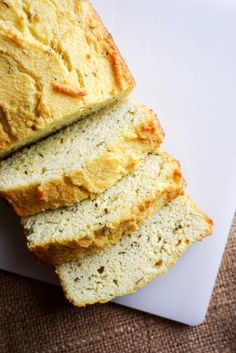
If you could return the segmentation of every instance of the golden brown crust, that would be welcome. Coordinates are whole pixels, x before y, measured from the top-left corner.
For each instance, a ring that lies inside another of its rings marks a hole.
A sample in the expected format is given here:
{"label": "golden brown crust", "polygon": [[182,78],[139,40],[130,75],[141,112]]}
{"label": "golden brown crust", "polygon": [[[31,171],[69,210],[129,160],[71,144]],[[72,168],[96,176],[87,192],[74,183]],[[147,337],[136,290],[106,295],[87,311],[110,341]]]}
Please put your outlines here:
{"label": "golden brown crust", "polygon": [[90,9],[86,18],[88,26],[92,29],[93,35],[95,35],[99,41],[101,41],[103,44],[104,51],[107,57],[111,64],[115,79],[118,85],[121,90],[125,89],[125,87],[130,86],[135,86],[135,82],[128,68],[128,67],[119,50],[115,44],[111,35],[108,31],[106,27],[104,26],[97,31],[97,26],[95,25],[102,23],[102,21],[100,17],[93,7],[92,7],[90,3]]}
{"label": "golden brown crust", "polygon": [[24,43],[21,36],[17,34],[17,33],[10,29],[6,29],[5,32],[4,34],[3,32],[3,39],[11,42],[19,48],[23,48],[24,47]]}
{"label": "golden brown crust", "polygon": [[124,139],[111,146],[108,146],[107,150],[101,155],[89,161],[80,168],[63,174],[56,179],[52,179],[41,183],[30,184],[13,189],[0,191],[0,197],[4,198],[11,204],[18,215],[24,217],[34,214],[47,209],[55,209],[59,207],[71,205],[94,195],[102,192],[111,186],[123,176],[136,169],[143,159],[146,153],[155,151],[161,143],[164,137],[163,131],[155,115],[148,112],[149,116],[146,123],[142,123],[136,127],[134,135],[130,136],[124,136]]}
{"label": "golden brown crust", "polygon": [[151,113],[150,118],[145,121],[144,123],[139,125],[136,129],[136,133],[140,141],[146,141],[148,140],[153,143],[159,145],[161,144],[165,136],[164,132],[161,127],[159,120],[158,120],[156,115],[150,110],[149,112]]}
{"label": "golden brown crust", "polygon": [[126,87],[127,83],[127,82],[131,85],[135,85],[135,82],[133,78],[130,74],[128,67],[125,62],[121,56],[119,51],[116,46],[115,46],[111,35],[107,31],[107,34],[105,42],[106,43],[105,48],[107,51],[107,56],[111,63],[113,68],[114,76],[117,82],[120,89],[124,89]]}
{"label": "golden brown crust", "polygon": [[47,194],[48,194],[46,190],[41,186],[37,186],[39,187],[36,187],[35,193],[36,195],[36,199],[40,200],[39,201],[43,200],[47,200]]}
{"label": "golden brown crust", "polygon": [[[154,213],[158,209],[170,200],[176,198],[182,191],[184,187],[184,179],[182,178],[177,181],[173,179],[173,184],[167,189],[163,189],[150,197],[140,204],[136,205],[127,216],[115,223],[106,226],[93,233],[88,237],[78,240],[73,239],[71,240],[66,240],[58,242],[54,241],[46,246],[47,245],[37,246],[33,244],[28,244],[28,248],[36,257],[40,262],[57,264],[58,265],[71,260],[82,258],[87,255],[92,254],[101,249],[104,249],[116,243],[123,236],[138,229],[142,223]],[[175,169],[172,174],[176,173]]]}
{"label": "golden brown crust", "polygon": [[95,111],[114,101],[128,95],[135,85],[134,81],[123,59],[106,29],[90,4],[86,1],[63,0],[59,2],[44,1],[45,10],[41,12],[41,3],[37,0],[33,2],[21,0],[14,5],[10,4],[0,11],[0,77],[0,107],[4,106],[4,113],[0,120],[0,157],[3,157],[19,147],[36,140],[88,114],[91,110]]}
{"label": "golden brown crust", "polygon": [[40,97],[40,98],[36,107],[35,111],[37,116],[46,117],[51,116],[51,111],[49,107],[45,104],[43,97]]}
{"label": "golden brown crust", "polygon": [[84,91],[78,90],[78,88],[72,86],[65,83],[57,83],[53,82],[52,85],[54,91],[58,93],[67,95],[71,97],[77,98],[86,96],[87,93]]}

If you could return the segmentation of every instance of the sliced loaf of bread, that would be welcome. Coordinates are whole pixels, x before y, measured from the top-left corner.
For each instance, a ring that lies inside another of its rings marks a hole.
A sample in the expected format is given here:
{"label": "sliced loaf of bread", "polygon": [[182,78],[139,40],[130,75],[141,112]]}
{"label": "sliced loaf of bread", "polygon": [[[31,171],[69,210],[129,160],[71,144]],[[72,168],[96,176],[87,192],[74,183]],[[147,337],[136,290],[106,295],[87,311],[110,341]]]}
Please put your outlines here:
{"label": "sliced loaf of bread", "polygon": [[60,279],[62,287],[68,300],[77,306],[82,306],[99,302],[103,303],[109,301],[115,297],[132,293],[152,280],[157,276],[166,272],[170,266],[173,266],[177,260],[192,242],[200,240],[205,236],[211,234],[212,230],[212,221],[200,211],[196,205],[187,197],[183,196],[179,196],[156,212],[154,216],[147,221],[139,230],[123,238],[116,244],[108,249],[80,260],[68,262],[57,267],[56,271]]}
{"label": "sliced loaf of bread", "polygon": [[0,197],[7,199],[19,216],[28,216],[49,208],[53,209],[74,204],[97,193],[101,193],[120,179],[124,175],[134,170],[148,153],[154,151],[162,142],[164,134],[154,113],[144,105],[131,101],[127,101],[105,109],[99,113],[94,114],[41,141],[16,153],[12,157],[0,162]]}
{"label": "sliced loaf of bread", "polygon": [[118,182],[102,194],[98,195],[95,199],[88,199],[69,207],[55,210],[51,210],[28,217],[22,220],[27,238],[28,247],[36,256],[40,261],[59,264],[69,260],[77,259],[94,252],[99,249],[105,248],[115,243],[124,235],[137,229],[140,224],[160,207],[169,200],[174,198],[183,190],[184,182],[178,162],[165,152],[158,151],[150,154],[146,157],[143,164],[138,167],[136,171],[124,177]]}

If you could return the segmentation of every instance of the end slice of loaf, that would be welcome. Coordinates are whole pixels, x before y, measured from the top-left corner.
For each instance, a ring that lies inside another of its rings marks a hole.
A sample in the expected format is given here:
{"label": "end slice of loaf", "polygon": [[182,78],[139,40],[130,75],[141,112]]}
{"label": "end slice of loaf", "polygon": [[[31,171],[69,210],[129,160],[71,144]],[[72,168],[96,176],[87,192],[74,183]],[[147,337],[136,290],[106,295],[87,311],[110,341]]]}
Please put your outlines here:
{"label": "end slice of loaf", "polygon": [[99,249],[105,248],[115,243],[124,235],[132,231],[136,230],[141,223],[150,216],[160,207],[169,200],[177,196],[182,190],[184,186],[184,181],[180,169],[179,163],[168,154],[161,151],[159,151],[148,155],[136,171],[124,177],[117,183],[94,199],[85,200],[71,207],[48,211],[32,216],[25,218],[22,220],[27,237],[28,249],[33,252],[40,261],[59,264],[69,260],[76,259],[95,252]]}
{"label": "end slice of loaf", "polygon": [[70,123],[117,100],[126,97],[131,91],[135,84],[127,66],[113,40],[89,1],[83,0],[63,0],[57,1],[25,0],[0,2],[0,144],[0,157],[4,156],[24,145],[37,140]]}
{"label": "end slice of loaf", "polygon": [[137,231],[123,238],[115,245],[94,255],[89,256],[83,259],[66,263],[56,268],[56,272],[60,279],[62,287],[68,300],[77,306],[83,306],[99,302],[103,303],[109,301],[115,297],[133,293],[139,288],[147,284],[157,276],[166,272],[171,265],[172,267],[190,244],[201,239],[212,232],[212,221],[206,216],[201,211],[188,197],[180,196],[163,207]]}
{"label": "end slice of loaf", "polygon": [[122,177],[136,168],[148,153],[154,151],[162,142],[164,135],[158,120],[153,111],[138,103],[129,101],[112,106],[90,116],[30,147],[26,148],[0,163],[0,196],[6,199],[14,208],[17,214],[21,216],[28,216],[49,208],[53,209],[74,204],[95,194],[103,192]]}

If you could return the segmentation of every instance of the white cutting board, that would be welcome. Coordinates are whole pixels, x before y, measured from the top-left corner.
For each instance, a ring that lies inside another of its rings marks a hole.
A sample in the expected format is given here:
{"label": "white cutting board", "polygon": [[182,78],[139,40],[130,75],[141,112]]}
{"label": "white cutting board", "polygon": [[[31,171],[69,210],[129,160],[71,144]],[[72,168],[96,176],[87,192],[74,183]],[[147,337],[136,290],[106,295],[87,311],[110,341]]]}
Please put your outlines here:
{"label": "white cutting board", "polygon": [[[236,31],[236,2],[228,0],[171,0],[156,1],[152,0],[97,0],[92,1],[113,34],[135,77],[138,86],[133,96],[156,110],[166,133],[165,149],[174,154],[181,162],[184,174],[188,184],[187,190],[192,197],[215,222],[213,237],[191,247],[167,275],[159,277],[149,285],[132,295],[118,299],[115,302],[192,325],[200,324],[204,319],[226,241],[235,208],[236,196],[236,47],[235,43]],[[25,249],[24,237],[21,233],[17,218],[1,203],[0,210],[0,268],[52,283],[58,283],[51,267],[38,265]]]}

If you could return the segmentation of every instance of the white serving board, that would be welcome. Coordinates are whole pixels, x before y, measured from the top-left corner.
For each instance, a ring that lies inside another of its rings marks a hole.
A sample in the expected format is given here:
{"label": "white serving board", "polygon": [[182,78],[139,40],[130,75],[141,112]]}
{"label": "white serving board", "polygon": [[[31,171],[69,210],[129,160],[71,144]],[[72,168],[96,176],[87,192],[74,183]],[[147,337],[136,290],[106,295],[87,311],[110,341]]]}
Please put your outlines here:
{"label": "white serving board", "polygon": [[[226,241],[235,208],[236,194],[236,50],[235,42],[236,32],[236,2],[228,0],[137,0],[98,0],[92,1],[113,34],[135,77],[138,86],[133,96],[156,110],[166,133],[165,149],[174,154],[181,162],[183,171],[188,184],[187,191],[192,197],[215,222],[214,236],[191,247],[168,274],[160,277],[135,294],[115,300],[115,302],[168,318],[192,325],[200,324],[204,319]],[[51,283],[58,283],[51,267],[38,265],[26,250],[23,236],[17,219],[5,205],[1,204],[0,209],[0,268]]]}

